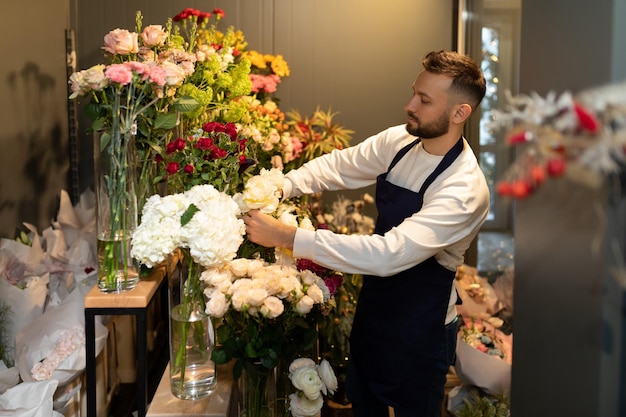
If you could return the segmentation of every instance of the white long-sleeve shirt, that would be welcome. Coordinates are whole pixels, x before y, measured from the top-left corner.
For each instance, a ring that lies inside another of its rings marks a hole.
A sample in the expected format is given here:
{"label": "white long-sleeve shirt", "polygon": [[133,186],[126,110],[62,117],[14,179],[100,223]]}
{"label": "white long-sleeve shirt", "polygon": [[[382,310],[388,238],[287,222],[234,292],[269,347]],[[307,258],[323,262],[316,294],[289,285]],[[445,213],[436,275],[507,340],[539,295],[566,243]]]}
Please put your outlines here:
{"label": "white long-sleeve shirt", "polygon": [[[329,268],[348,273],[366,274],[384,277],[404,271],[434,256],[441,265],[453,271],[464,262],[464,254],[485,220],[489,210],[489,192],[484,175],[472,150],[464,139],[464,148],[458,158],[426,189],[422,209],[383,235],[343,235],[324,230],[297,229],[293,251],[294,257],[309,259]],[[283,194],[285,198],[327,190],[355,189],[374,184],[378,175],[386,171],[397,152],[416,138],[407,133],[404,125],[398,125],[381,132],[354,146],[313,159],[298,169],[287,173]],[[387,175],[387,182],[418,192],[425,179],[432,173],[443,157],[427,153],[421,143],[409,151]],[[455,316],[456,293],[453,286],[447,320]]]}

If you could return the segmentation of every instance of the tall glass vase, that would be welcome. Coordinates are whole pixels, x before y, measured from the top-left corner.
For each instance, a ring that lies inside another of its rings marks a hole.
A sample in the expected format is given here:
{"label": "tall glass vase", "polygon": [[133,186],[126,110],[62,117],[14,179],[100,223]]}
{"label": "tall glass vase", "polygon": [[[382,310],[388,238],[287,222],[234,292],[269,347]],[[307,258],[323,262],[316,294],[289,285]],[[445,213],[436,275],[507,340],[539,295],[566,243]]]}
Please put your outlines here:
{"label": "tall glass vase", "polygon": [[290,416],[288,405],[288,399],[289,391],[292,387],[291,382],[288,377],[288,370],[284,369],[282,361],[275,367],[271,368],[267,368],[258,362],[245,361],[241,378],[239,382],[239,387],[241,394],[241,411],[240,415],[243,417],[285,417]]}
{"label": "tall glass vase", "polygon": [[96,218],[97,229],[98,287],[102,292],[117,293],[135,288],[139,280],[138,266],[130,254],[131,239],[137,224],[136,172],[134,135],[132,130],[111,129],[94,133],[94,174],[97,213]]}
{"label": "tall glass vase", "polygon": [[211,319],[205,312],[205,303],[202,284],[200,279],[201,269],[199,265],[193,261],[187,249],[181,249],[174,257],[178,263],[173,273],[169,275],[170,347],[170,382],[172,394],[179,398],[191,400],[207,397],[214,391],[217,383],[216,366],[211,357],[215,341],[215,334]]}

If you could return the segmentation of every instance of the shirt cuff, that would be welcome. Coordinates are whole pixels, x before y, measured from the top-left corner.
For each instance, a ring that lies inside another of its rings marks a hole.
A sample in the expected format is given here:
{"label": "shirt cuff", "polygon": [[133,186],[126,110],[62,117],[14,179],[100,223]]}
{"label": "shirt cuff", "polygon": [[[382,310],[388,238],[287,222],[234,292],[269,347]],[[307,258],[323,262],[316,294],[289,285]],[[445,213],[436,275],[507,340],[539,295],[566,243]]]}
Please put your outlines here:
{"label": "shirt cuff", "polygon": [[282,191],[282,199],[285,199],[291,197],[291,193],[293,188],[292,182],[288,179],[286,179],[283,184]]}
{"label": "shirt cuff", "polygon": [[293,256],[296,258],[301,258],[313,260],[314,248],[316,232],[314,230],[310,230],[301,228],[297,228],[294,240],[293,249]]}

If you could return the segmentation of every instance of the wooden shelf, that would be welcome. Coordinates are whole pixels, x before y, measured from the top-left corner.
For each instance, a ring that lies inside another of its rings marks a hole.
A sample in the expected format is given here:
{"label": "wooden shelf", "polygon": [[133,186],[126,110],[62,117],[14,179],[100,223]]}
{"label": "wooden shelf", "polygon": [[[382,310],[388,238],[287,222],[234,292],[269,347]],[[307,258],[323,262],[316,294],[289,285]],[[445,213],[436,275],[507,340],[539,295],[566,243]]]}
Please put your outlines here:
{"label": "wooden shelf", "polygon": [[209,397],[196,400],[183,400],[179,399],[172,394],[170,384],[170,370],[169,363],[162,377],[156,392],[149,407],[146,417],[224,417],[237,416],[237,407],[231,365],[217,366],[217,375],[218,381],[215,390]]}

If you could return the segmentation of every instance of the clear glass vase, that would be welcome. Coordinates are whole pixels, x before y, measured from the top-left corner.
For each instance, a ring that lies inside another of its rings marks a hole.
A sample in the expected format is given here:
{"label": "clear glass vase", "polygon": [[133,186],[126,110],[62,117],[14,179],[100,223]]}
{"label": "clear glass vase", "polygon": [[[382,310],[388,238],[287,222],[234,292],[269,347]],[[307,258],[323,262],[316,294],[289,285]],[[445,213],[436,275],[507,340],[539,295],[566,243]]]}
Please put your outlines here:
{"label": "clear glass vase", "polygon": [[205,303],[202,284],[200,278],[201,268],[191,257],[187,249],[178,251],[176,256],[178,264],[168,277],[169,289],[170,332],[170,383],[172,394],[181,399],[193,400],[207,397],[214,391],[217,383],[216,366],[211,357],[215,341],[215,333],[211,318],[205,313]]}
{"label": "clear glass vase", "polygon": [[245,417],[284,417],[291,416],[288,407],[288,397],[291,386],[291,382],[288,377],[288,370],[283,368],[283,362],[279,360],[279,365],[272,368],[267,368],[259,362],[244,361],[242,375],[239,381],[239,387],[241,394],[241,411],[240,416]]}
{"label": "clear glass vase", "polygon": [[138,266],[130,254],[132,235],[137,225],[136,171],[134,134],[130,131],[123,131],[118,128],[94,133],[94,176],[97,214],[96,221],[98,287],[102,292],[117,293],[135,288],[139,280]]}

